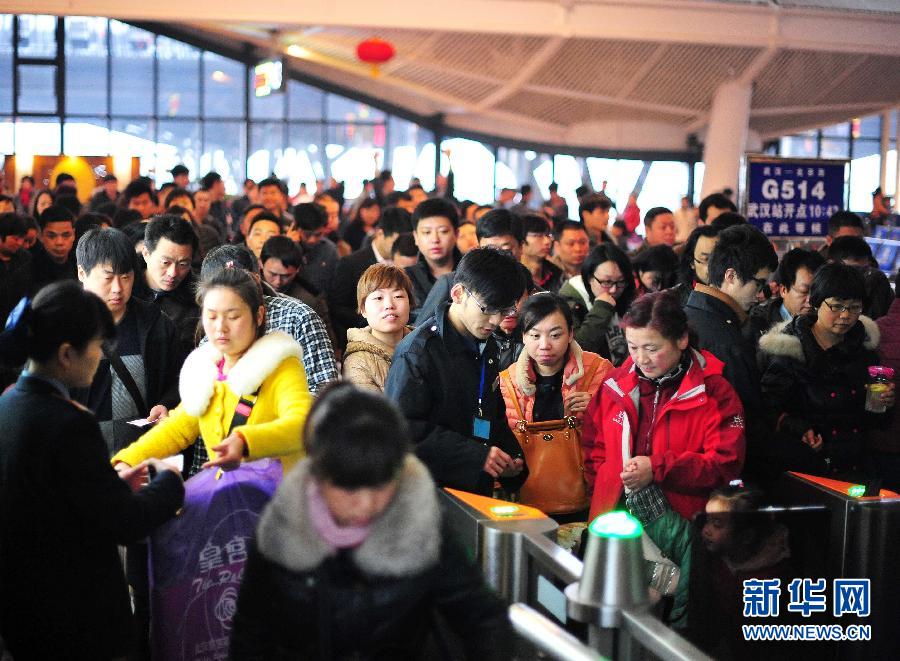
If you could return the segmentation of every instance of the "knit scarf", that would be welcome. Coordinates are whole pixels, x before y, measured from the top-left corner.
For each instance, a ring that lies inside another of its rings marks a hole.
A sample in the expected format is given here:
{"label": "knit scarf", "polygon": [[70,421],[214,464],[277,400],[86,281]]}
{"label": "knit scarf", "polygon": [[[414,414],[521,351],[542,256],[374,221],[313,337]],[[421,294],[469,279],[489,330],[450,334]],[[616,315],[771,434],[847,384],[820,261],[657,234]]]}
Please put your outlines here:
{"label": "knit scarf", "polygon": [[322,495],[316,479],[311,479],[308,484],[306,493],[309,511],[314,527],[324,542],[335,549],[354,548],[363,543],[369,534],[371,526],[341,526],[334,519]]}

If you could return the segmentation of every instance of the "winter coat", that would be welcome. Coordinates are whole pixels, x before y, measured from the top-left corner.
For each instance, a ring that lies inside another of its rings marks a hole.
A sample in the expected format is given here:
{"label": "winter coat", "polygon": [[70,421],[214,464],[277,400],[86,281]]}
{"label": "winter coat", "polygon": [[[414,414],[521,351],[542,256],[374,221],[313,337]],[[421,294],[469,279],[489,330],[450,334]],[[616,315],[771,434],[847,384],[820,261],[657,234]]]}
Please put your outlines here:
{"label": "winter coat", "polygon": [[785,321],[782,315],[783,298],[779,297],[774,297],[751,308],[748,319],[745,326],[745,337],[757,344],[760,337],[770,330],[775,325]]}
{"label": "winter coat", "polygon": [[201,436],[209,456],[215,457],[214,447],[229,435],[229,428],[240,397],[250,397],[255,391],[259,393],[246,424],[236,426],[233,431],[241,434],[246,442],[249,460],[267,457],[277,457],[283,462],[285,474],[303,453],[302,430],[312,401],[301,359],[303,348],[289,336],[279,331],[274,331],[257,340],[229,371],[226,381],[217,381],[217,364],[222,357],[212,343],[206,343],[194,350],[185,362],[180,379],[181,404],[166,419],[135,442],[115,455],[112,460],[113,464],[119,461],[134,465],[150,457],[163,458],[179,453]]}
{"label": "winter coat", "polygon": [[559,293],[568,303],[573,313],[575,339],[584,350],[596,353],[616,364],[622,364],[627,356],[627,351],[623,335],[620,349],[616,348],[616,356],[612,357],[607,335],[611,326],[618,323],[617,312],[615,307],[600,299],[590,302],[581,276],[576,276],[569,280],[560,288]]}
{"label": "winter coat", "polygon": [[[346,330],[365,326],[365,319],[359,314],[356,294],[357,284],[368,267],[378,262],[372,247],[368,245],[340,259],[336,266],[328,295],[328,306],[339,348],[344,348],[346,340]],[[411,305],[421,305],[423,301],[411,302]]]}
{"label": "winter coat", "polygon": [[698,348],[711,352],[724,364],[723,375],[736,391],[753,425],[761,404],[759,389],[759,371],[757,367],[753,342],[745,335],[743,329],[747,316],[731,298],[714,288],[698,283],[688,299],[685,309],[689,324],[697,336]]}
{"label": "winter coat", "polygon": [[[429,266],[424,257],[420,254],[416,264],[405,269],[412,282],[415,302],[417,307],[412,310],[410,320],[419,323],[429,315],[425,314],[421,310],[429,296],[432,288],[438,279],[432,273]],[[454,246],[453,251],[453,265],[454,272],[462,257],[462,253]],[[448,280],[448,295],[446,300],[449,300],[449,290],[452,286],[452,280]]]}
{"label": "winter coat", "polygon": [[[488,338],[481,356],[474,341],[465,339],[453,326],[448,317],[449,304],[444,303],[434,316],[426,319],[396,347],[385,387],[385,394],[397,404],[409,423],[416,453],[429,469],[438,485],[490,496],[493,491],[494,479],[482,469],[492,446],[496,446],[512,456],[521,456],[521,449],[506,423],[505,410],[498,386],[499,352],[493,337]],[[483,417],[490,422],[489,439],[475,438],[473,424],[478,412],[478,397],[483,361],[484,365]],[[516,491],[527,477],[527,467],[519,476],[500,479],[508,491]]]}
{"label": "winter coat", "polygon": [[[535,385],[536,377],[534,364],[527,353],[523,351],[514,365],[505,370],[501,375],[500,386],[506,409],[507,421],[511,430],[515,430],[521,419],[517,410],[522,409],[525,422],[534,422],[533,413],[536,389]],[[606,376],[614,368],[610,362],[591,352],[584,352],[574,339],[570,345],[568,360],[564,366],[561,393],[563,401],[572,391],[596,393]],[[587,373],[592,373],[590,383],[583,383],[584,378]]]}
{"label": "winter coat", "polygon": [[136,269],[134,280],[133,297],[154,305],[160,309],[176,326],[179,345],[178,350],[182,363],[195,345],[195,337],[200,317],[200,310],[194,295],[196,284],[195,278],[190,273],[172,292],[157,291],[150,288],[146,280],[146,269]]}
{"label": "winter coat", "polygon": [[[127,314],[135,315],[141,355],[143,359],[145,378],[145,403],[149,408],[161,403],[168,408],[174,408],[178,402],[178,373],[184,358],[179,352],[175,325],[158,307],[133,297],[127,304]],[[85,404],[90,390],[86,389],[72,389],[73,399]],[[141,413],[148,414],[149,410]]]}
{"label": "winter coat", "polygon": [[[881,358],[880,364],[893,368],[895,372],[895,380],[900,379],[900,299],[896,299],[892,304],[886,316],[879,318],[876,322],[879,328],[881,336],[879,351]],[[873,430],[873,448],[880,451],[900,453],[900,415],[895,413],[892,417],[892,423],[888,428]]]}
{"label": "winter coat", "polygon": [[[870,427],[883,424],[891,413],[873,414],[865,413],[867,366],[879,364],[877,351],[880,339],[879,327],[865,315],[846,333],[842,342],[827,350],[822,349],[813,335],[812,328],[816,320],[813,316],[802,315],[774,327],[759,341],[760,359],[763,370],[761,386],[770,433],[779,432],[783,442],[801,444],[801,438],[807,430],[812,429],[823,437],[823,449],[809,458],[819,458],[830,464],[830,470],[846,471],[864,467],[866,450],[865,445]],[[805,465],[782,468],[797,470],[814,470]]]}
{"label": "winter coat", "polygon": [[108,659],[126,656],[134,644],[134,628],[128,592],[116,545],[143,539],[157,526],[175,515],[183,500],[183,486],[178,476],[168,471],[158,474],[149,485],[134,494],[109,465],[106,445],[94,415],[76,403],[66,400],[50,382],[23,374],[14,388],[0,398],[0,533],[0,635],[16,659]]}
{"label": "winter coat", "polygon": [[404,466],[397,491],[386,510],[373,522],[367,538],[357,548],[336,550],[318,535],[307,505],[307,490],[311,477],[308,462],[302,462],[285,479],[260,519],[256,543],[246,566],[233,625],[230,658],[234,660],[334,659],[415,659],[427,656],[424,647],[436,609],[462,639],[468,659],[510,659],[508,647],[512,639],[502,602],[485,587],[480,576],[442,521],[435,486],[423,464],[410,455]]}
{"label": "winter coat", "polygon": [[[375,337],[372,333],[370,326],[363,328],[350,328],[347,332],[347,346],[345,351],[342,369],[343,378],[361,387],[382,392],[393,357],[395,347],[390,346]],[[412,331],[412,327],[407,327],[404,333],[404,337]]]}
{"label": "winter coat", "polygon": [[[702,510],[712,489],[725,484],[738,476],[743,465],[745,448],[743,407],[734,390],[722,376],[723,364],[709,352],[692,350],[691,362],[674,395],[651,416],[650,439],[650,458],[654,482],[659,484],[675,511],[687,518]],[[585,474],[589,485],[593,484],[591,517],[612,510],[621,498],[624,488],[620,475],[623,470],[623,447],[626,443],[631,456],[638,455],[636,434],[639,420],[638,402],[641,377],[630,358],[610,374],[592,400],[584,416],[582,439],[585,455]]]}

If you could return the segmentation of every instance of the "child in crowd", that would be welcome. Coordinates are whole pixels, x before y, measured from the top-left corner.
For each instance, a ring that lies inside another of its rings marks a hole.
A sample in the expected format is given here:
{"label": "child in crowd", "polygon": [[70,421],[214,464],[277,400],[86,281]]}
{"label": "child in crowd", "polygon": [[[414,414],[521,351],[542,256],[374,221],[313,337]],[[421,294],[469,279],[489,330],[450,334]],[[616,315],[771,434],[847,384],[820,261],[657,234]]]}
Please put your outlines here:
{"label": "child in crowd", "polygon": [[[702,647],[717,658],[761,658],[758,644],[748,648],[742,637],[744,580],[781,578],[782,595],[793,575],[787,528],[774,520],[773,514],[763,511],[763,494],[736,481],[712,491],[703,515],[698,516],[696,526],[672,510],[661,489],[654,485],[626,494],[626,507],[643,523],[647,535],[665,557],[670,558],[679,565],[680,571],[669,621],[674,628],[682,629]],[[625,468],[625,472],[638,470],[633,460]]]}

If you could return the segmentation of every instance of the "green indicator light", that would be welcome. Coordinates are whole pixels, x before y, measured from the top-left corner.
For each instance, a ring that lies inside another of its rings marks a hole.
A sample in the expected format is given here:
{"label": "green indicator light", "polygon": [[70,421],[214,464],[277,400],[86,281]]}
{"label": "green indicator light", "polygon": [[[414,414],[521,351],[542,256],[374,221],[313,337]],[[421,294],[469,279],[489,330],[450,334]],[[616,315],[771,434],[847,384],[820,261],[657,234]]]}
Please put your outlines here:
{"label": "green indicator light", "polygon": [[600,537],[628,539],[640,537],[643,529],[641,523],[634,517],[628,513],[623,511],[615,511],[597,517],[589,526],[589,531],[593,534]]}
{"label": "green indicator light", "polygon": [[502,506],[494,506],[490,508],[490,512],[496,516],[507,517],[515,516],[521,513],[518,505],[504,505]]}
{"label": "green indicator light", "polygon": [[865,495],[866,488],[865,485],[854,485],[848,488],[848,494],[852,497],[861,497]]}

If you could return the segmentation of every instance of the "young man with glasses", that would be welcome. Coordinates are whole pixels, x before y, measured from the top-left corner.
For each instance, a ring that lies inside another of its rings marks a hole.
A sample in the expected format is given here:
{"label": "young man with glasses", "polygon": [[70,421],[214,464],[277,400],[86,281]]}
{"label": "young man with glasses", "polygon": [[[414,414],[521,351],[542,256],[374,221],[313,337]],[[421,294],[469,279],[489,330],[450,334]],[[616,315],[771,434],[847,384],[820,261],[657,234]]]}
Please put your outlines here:
{"label": "young man with glasses", "polygon": [[752,444],[760,409],[759,372],[756,364],[755,343],[744,330],[749,311],[757,302],[778,262],[776,253],[766,236],[750,224],[741,224],[726,229],[720,233],[708,263],[708,284],[697,283],[689,297],[685,309],[689,323],[698,336],[698,348],[708,350],[725,363],[723,374],[737,392],[745,408],[747,422],[748,458],[753,452]]}
{"label": "young man with glasses", "polygon": [[418,457],[428,466],[438,485],[490,496],[497,478],[507,490],[515,490],[523,483],[526,475],[520,449],[506,422],[504,405],[496,386],[500,368],[498,346],[492,335],[525,291],[525,273],[510,255],[496,249],[476,248],[465,255],[458,265],[449,303],[443,303],[397,346],[385,386],[385,394],[396,402],[409,422]]}

